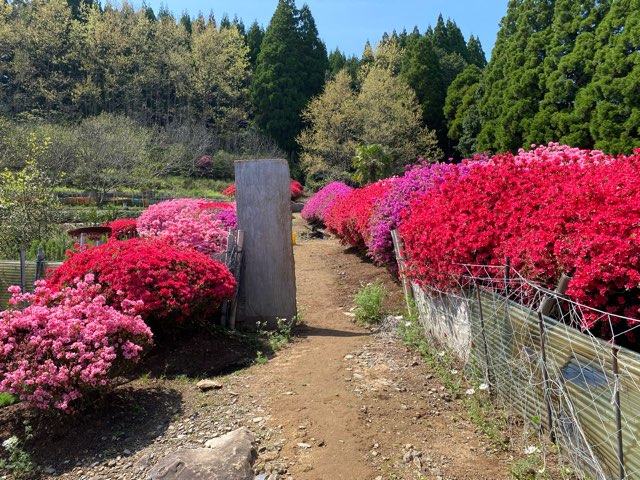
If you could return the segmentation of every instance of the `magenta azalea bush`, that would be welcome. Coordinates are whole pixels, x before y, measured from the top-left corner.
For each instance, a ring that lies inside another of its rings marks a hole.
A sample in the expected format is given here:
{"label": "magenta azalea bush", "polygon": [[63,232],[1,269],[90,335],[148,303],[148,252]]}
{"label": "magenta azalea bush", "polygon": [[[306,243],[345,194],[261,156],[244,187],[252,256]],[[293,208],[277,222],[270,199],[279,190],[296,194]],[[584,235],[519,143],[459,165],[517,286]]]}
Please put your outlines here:
{"label": "magenta azalea bush", "polygon": [[345,196],[351,192],[353,188],[341,182],[336,181],[328,184],[317,192],[305,205],[301,213],[302,218],[310,223],[323,224],[328,210],[337,199]]}
{"label": "magenta azalea bush", "polygon": [[21,294],[19,286],[8,289],[13,295],[10,303],[16,308],[0,312],[0,391],[18,395],[26,407],[44,409],[54,408],[65,413],[72,413],[80,401],[88,392],[107,389],[115,377],[141,358],[142,351],[152,345],[152,332],[140,317],[132,313],[138,302],[124,301],[120,311],[106,304],[101,285],[94,282],[94,276],[89,274],[83,280],[77,279],[75,284],[58,291],[51,290],[44,281],[39,281],[33,294]]}
{"label": "magenta azalea bush", "polygon": [[199,199],[177,199],[163,202],[150,206],[138,219],[138,232],[142,238],[157,238],[166,240],[170,243],[185,248],[192,248],[199,252],[209,255],[225,252],[229,228],[237,228],[237,222],[234,204],[218,202],[209,202]]}
{"label": "magenta azalea bush", "polygon": [[440,185],[447,179],[466,174],[472,163],[456,164],[445,164],[441,163],[429,164],[421,160],[421,164],[407,167],[405,174],[392,183],[384,197],[377,202],[373,211],[370,229],[370,236],[367,243],[368,255],[378,263],[386,265],[393,271],[397,270],[391,235],[391,231],[398,228],[401,217],[401,213],[409,207],[410,201],[414,196],[426,193]]}

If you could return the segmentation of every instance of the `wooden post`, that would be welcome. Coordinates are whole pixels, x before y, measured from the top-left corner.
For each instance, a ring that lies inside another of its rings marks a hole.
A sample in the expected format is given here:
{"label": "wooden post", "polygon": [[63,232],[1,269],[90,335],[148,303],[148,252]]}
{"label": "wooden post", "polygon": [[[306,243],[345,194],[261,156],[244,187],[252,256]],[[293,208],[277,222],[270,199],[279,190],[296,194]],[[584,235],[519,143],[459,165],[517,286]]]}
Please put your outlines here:
{"label": "wooden post", "polygon": [[26,251],[25,247],[21,246],[19,250],[20,258],[20,268],[21,288],[23,294],[27,293],[26,282]]}
{"label": "wooden post", "polygon": [[398,265],[399,274],[402,284],[407,307],[407,311],[410,316],[412,313],[412,301],[414,300],[412,286],[405,276],[404,271],[406,267],[406,260],[404,256],[404,243],[397,230],[393,229],[391,233],[395,254]]}
{"label": "wooden post", "polygon": [[245,232],[244,243],[244,268],[242,272],[238,308],[238,323],[242,322],[244,328],[255,328],[257,322],[266,322],[267,328],[276,328],[278,318],[292,320],[296,315],[296,291],[292,239],[290,177],[288,165],[285,160],[251,160],[235,162],[236,193],[238,228]]}

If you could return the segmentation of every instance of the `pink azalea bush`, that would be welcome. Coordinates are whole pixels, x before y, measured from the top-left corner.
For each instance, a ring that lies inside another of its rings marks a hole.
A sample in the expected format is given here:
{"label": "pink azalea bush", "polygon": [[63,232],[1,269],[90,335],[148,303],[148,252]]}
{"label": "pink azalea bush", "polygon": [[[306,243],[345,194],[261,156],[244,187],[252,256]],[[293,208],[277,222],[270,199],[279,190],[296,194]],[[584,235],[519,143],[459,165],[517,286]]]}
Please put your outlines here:
{"label": "pink azalea bush", "polygon": [[323,225],[327,211],[337,199],[346,195],[351,192],[353,188],[341,182],[336,181],[328,184],[320,190],[307,201],[301,213],[303,219],[310,223]]}
{"label": "pink azalea bush", "polygon": [[192,248],[197,251],[209,255],[225,252],[229,229],[237,225],[237,220],[235,216],[235,208],[231,203],[229,207],[221,207],[222,202],[209,202],[199,199],[177,199],[158,203],[149,207],[138,219],[138,232],[142,238],[157,238],[164,239],[175,245],[186,248]]}
{"label": "pink azalea bush", "polygon": [[106,304],[102,286],[94,281],[94,275],[88,274],[81,281],[78,277],[74,283],[61,290],[53,290],[40,280],[33,294],[20,294],[20,287],[11,287],[12,298],[9,302],[16,308],[0,312],[0,391],[18,395],[27,408],[48,409],[53,408],[66,413],[72,413],[88,392],[108,389],[112,384],[113,378],[139,360],[144,350],[152,345],[152,332],[139,316],[132,313],[139,302],[123,301],[120,311]]}

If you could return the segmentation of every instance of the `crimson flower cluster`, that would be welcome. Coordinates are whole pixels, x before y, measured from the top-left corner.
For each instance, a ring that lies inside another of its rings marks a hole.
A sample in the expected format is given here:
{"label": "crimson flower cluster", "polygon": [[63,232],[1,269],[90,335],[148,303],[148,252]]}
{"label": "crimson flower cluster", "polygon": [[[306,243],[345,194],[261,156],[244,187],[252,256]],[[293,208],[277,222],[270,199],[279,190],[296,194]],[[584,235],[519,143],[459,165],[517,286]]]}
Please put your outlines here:
{"label": "crimson flower cluster", "polygon": [[124,240],[138,236],[137,227],[137,223],[136,219],[130,218],[120,219],[109,222],[104,225],[111,228],[111,234],[110,238],[116,238],[114,239]]}
{"label": "crimson flower cluster", "polygon": [[135,311],[140,302],[124,301],[116,308],[107,304],[101,284],[95,283],[94,275],[88,274],[61,289],[52,289],[43,281],[39,281],[34,294],[21,295],[19,287],[11,287],[12,297],[10,304],[23,307],[0,312],[0,391],[18,395],[26,407],[46,410],[52,408],[71,414],[88,392],[103,391],[111,387],[114,378],[140,359],[143,351],[152,345],[152,332]]}
{"label": "crimson flower cluster", "polygon": [[[487,265],[503,265],[508,256],[512,265],[527,278],[550,287],[554,286],[562,273],[574,273],[567,293],[577,302],[612,314],[635,318],[640,316],[640,149],[631,156],[610,157],[598,152],[551,144],[513,155],[508,154],[492,157],[486,168],[472,169],[466,177],[446,182],[441,188],[414,199],[402,220],[400,230],[405,240],[409,264],[408,273],[416,282],[441,288],[453,288],[467,269],[460,264]],[[594,312],[584,312],[582,328],[608,339],[637,325],[636,321],[612,316],[610,320]],[[636,344],[636,331],[629,331],[622,340],[629,344]],[[475,274],[487,273],[479,266]]]}
{"label": "crimson flower cluster", "polygon": [[[291,200],[296,200],[302,196],[304,187],[301,183],[295,180],[291,179],[290,182]],[[236,184],[234,183],[229,187],[222,192],[223,195],[230,197],[236,197]]]}
{"label": "crimson flower cluster", "polygon": [[178,247],[158,239],[133,239],[126,241],[114,241],[73,254],[56,270],[47,282],[53,290],[61,290],[74,283],[76,279],[91,273],[103,287],[103,295],[107,304],[117,308],[125,300],[136,302],[135,310],[156,333],[172,330],[177,324],[202,321],[217,309],[222,302],[231,298],[235,290],[236,282],[226,266],[197,251]]}
{"label": "crimson flower cluster", "polygon": [[367,185],[362,188],[355,189],[334,201],[327,211],[324,222],[329,232],[337,236],[343,244],[349,245],[364,250],[370,239],[370,229],[373,210],[378,201],[386,194],[396,178],[390,178]]}

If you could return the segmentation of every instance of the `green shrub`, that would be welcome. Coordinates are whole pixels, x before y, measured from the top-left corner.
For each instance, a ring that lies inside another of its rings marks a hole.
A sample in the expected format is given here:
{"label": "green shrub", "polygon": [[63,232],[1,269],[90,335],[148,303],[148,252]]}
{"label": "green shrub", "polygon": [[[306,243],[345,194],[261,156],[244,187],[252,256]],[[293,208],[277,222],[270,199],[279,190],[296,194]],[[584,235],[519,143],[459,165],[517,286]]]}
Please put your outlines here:
{"label": "green shrub", "polygon": [[355,308],[356,321],[366,325],[379,322],[382,317],[382,305],[387,293],[385,288],[381,281],[364,285],[354,298],[356,309]]}

